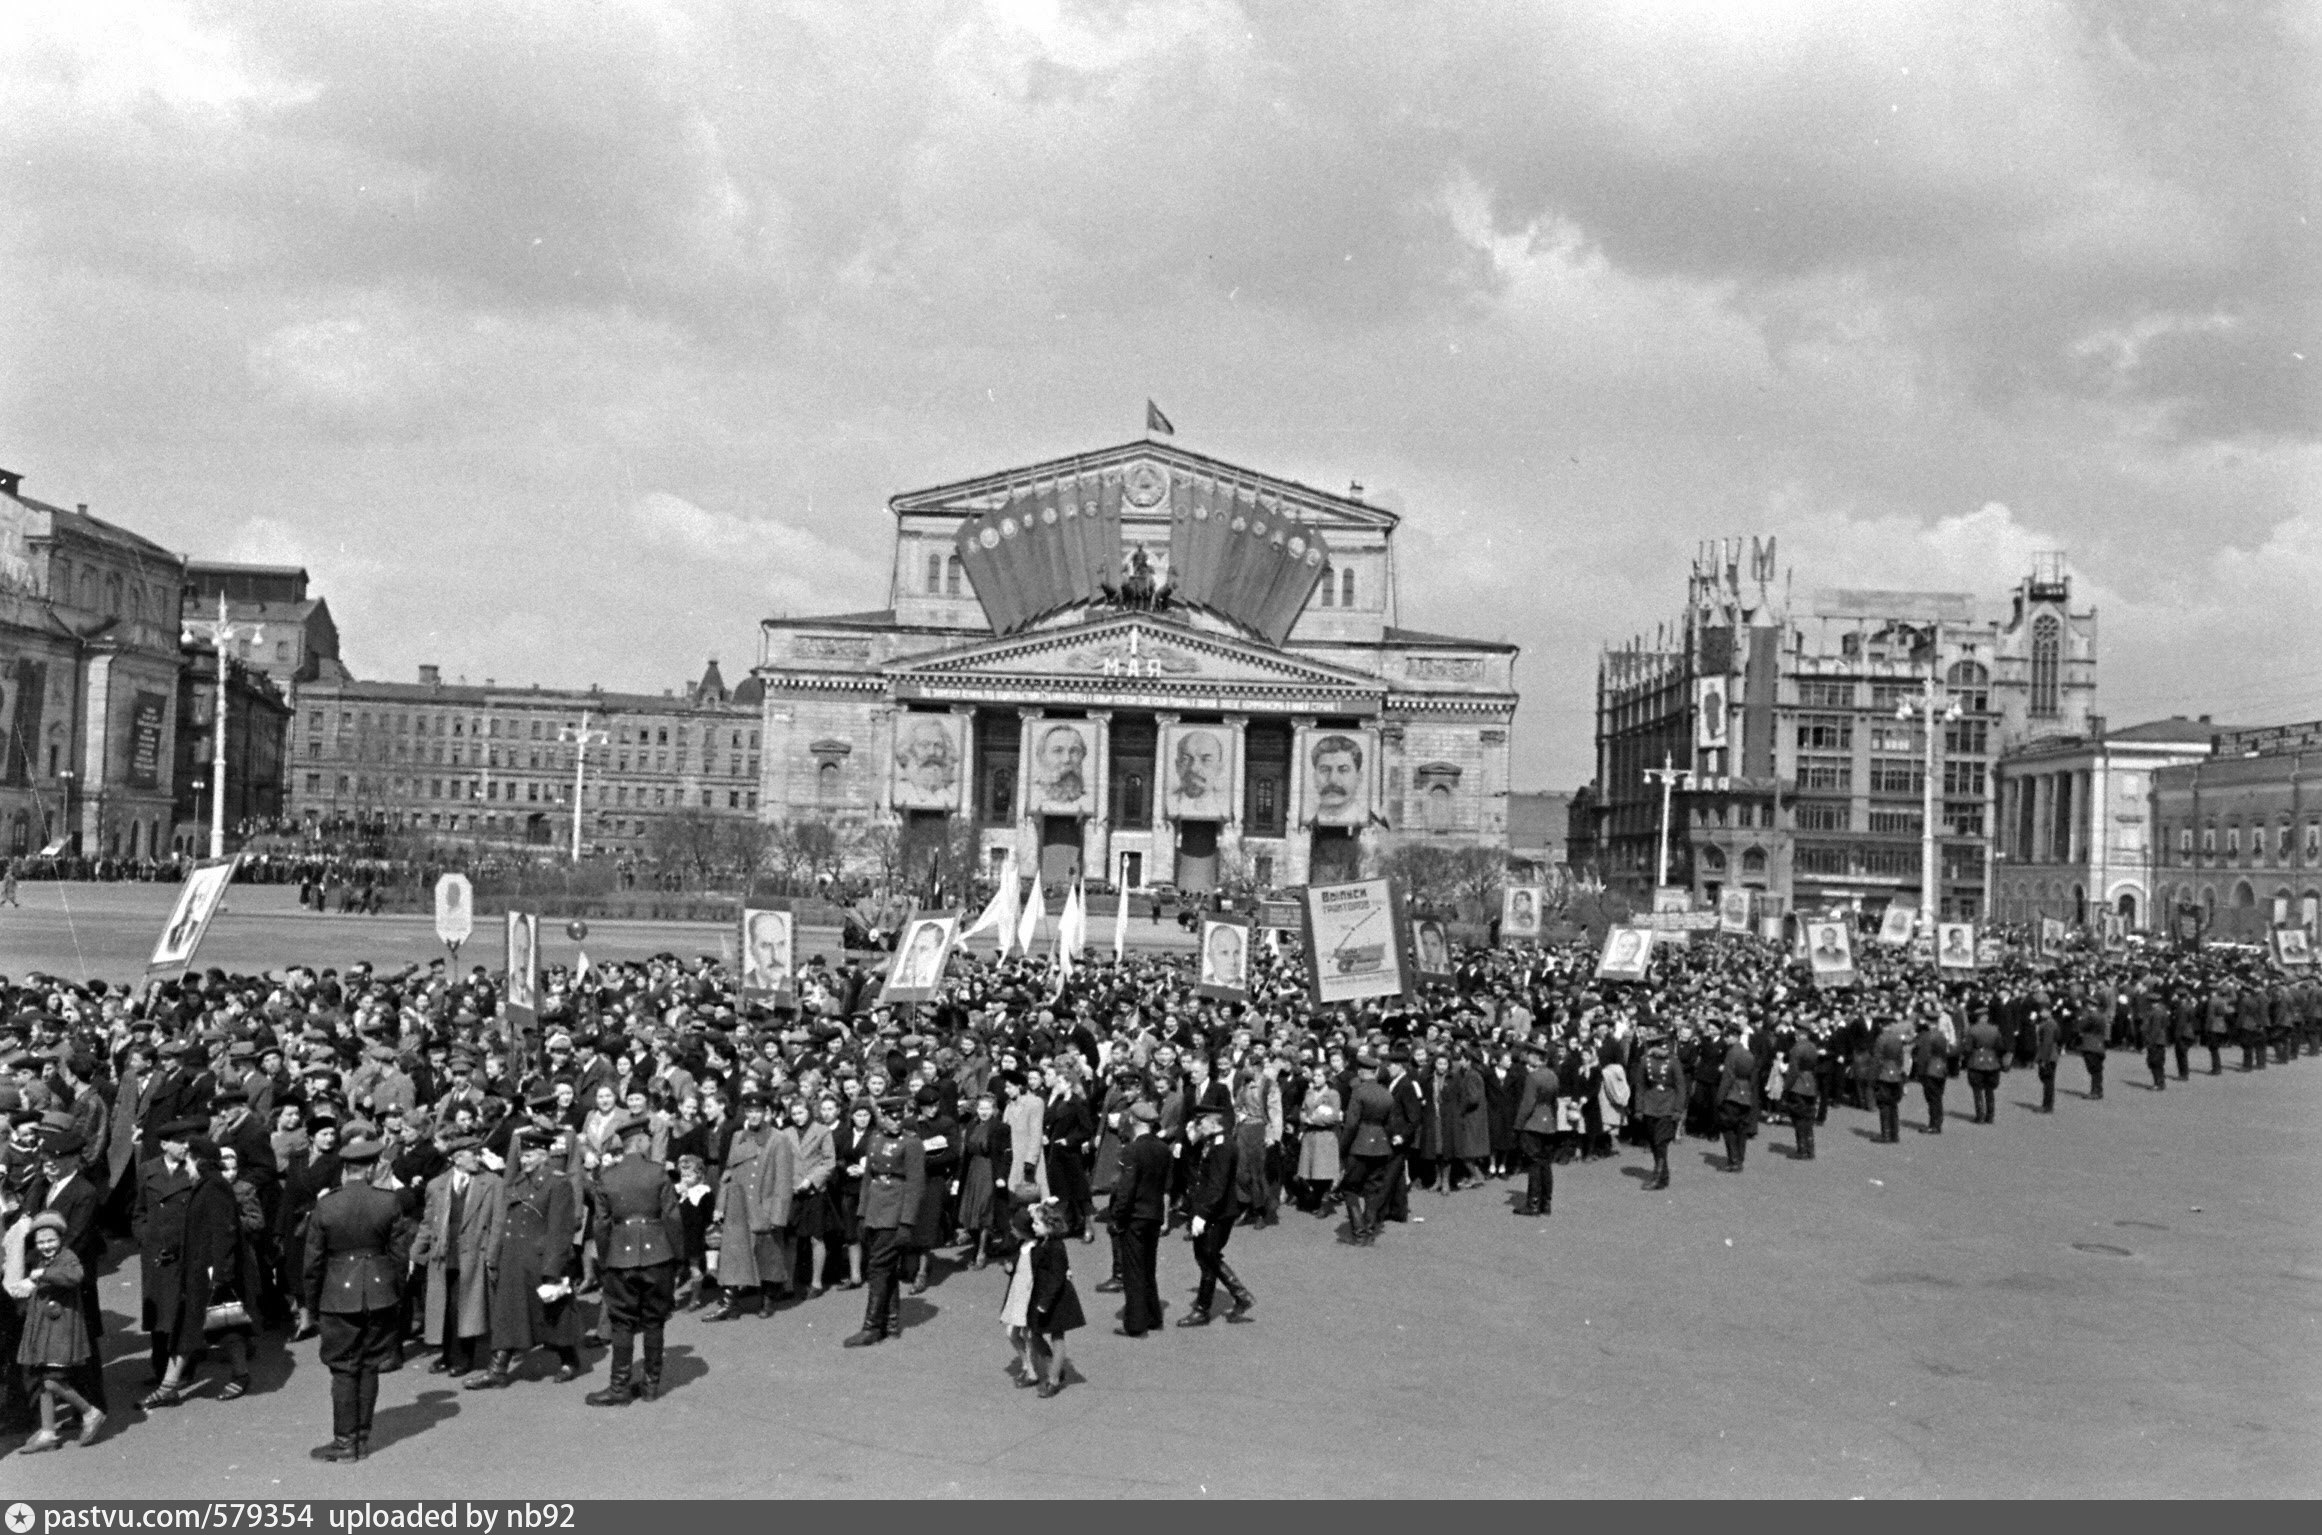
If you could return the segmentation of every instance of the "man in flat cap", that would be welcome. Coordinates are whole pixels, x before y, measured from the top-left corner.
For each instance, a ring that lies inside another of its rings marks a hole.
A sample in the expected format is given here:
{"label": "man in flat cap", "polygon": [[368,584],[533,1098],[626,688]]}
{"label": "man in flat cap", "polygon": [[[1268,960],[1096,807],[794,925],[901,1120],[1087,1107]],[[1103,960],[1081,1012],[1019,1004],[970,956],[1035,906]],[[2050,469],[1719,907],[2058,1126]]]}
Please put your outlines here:
{"label": "man in flat cap", "polygon": [[310,1452],[315,1460],[357,1462],[367,1452],[381,1370],[392,1364],[398,1352],[402,1321],[401,1285],[413,1232],[399,1197],[368,1182],[384,1147],[367,1136],[352,1136],[338,1151],[340,1185],[319,1198],[307,1225],[303,1286],[305,1308],[320,1321],[319,1357],[331,1374],[333,1441]]}
{"label": "man in flat cap", "polygon": [[[600,1165],[590,1186],[597,1213],[599,1275],[611,1337],[611,1368],[607,1386],[585,1398],[590,1406],[620,1407],[638,1399],[653,1401],[660,1395],[664,1360],[664,1327],[675,1306],[675,1280],[685,1244],[682,1217],[674,1188],[662,1166],[650,1157],[651,1128],[643,1117],[631,1115],[615,1126],[613,1148],[618,1154]],[[643,1333],[642,1371],[635,1371],[636,1339]]]}
{"label": "man in flat cap", "polygon": [[411,1251],[412,1261],[426,1268],[424,1340],[441,1350],[429,1371],[464,1377],[476,1368],[479,1343],[490,1331],[492,1269],[496,1261],[496,1240],[503,1213],[504,1183],[498,1174],[481,1168],[479,1138],[459,1135],[442,1143],[451,1164],[425,1185],[424,1213]]}
{"label": "man in flat cap", "polygon": [[1123,1320],[1117,1331],[1124,1336],[1140,1339],[1162,1322],[1157,1276],[1158,1252],[1166,1211],[1172,1159],[1168,1145],[1158,1136],[1159,1111],[1150,1101],[1138,1100],[1122,1115],[1131,1139],[1122,1152],[1111,1204],[1111,1223],[1120,1278],[1097,1289],[1117,1288],[1124,1292]]}

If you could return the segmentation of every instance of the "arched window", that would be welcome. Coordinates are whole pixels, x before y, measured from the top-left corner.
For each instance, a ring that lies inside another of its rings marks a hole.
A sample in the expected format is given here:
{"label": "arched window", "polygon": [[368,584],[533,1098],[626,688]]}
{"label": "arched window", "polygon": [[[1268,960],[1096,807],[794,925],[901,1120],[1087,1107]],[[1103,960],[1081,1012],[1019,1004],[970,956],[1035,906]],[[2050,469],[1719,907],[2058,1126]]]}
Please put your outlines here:
{"label": "arched window", "polygon": [[2036,717],[2055,717],[2060,711],[2061,624],[2053,614],[2043,614],[2036,619],[2033,628],[2030,682],[2030,713]]}
{"label": "arched window", "polygon": [[[1424,807],[1425,824],[1430,831],[1450,831],[1453,827],[1453,794],[1449,785],[1437,782],[1428,791]],[[1723,866],[1721,857],[1718,866]]]}
{"label": "arched window", "polygon": [[1352,608],[1355,604],[1355,572],[1351,567],[1341,573],[1340,580],[1341,584],[1340,603],[1341,607]]}
{"label": "arched window", "polygon": [[105,584],[105,610],[109,615],[117,617],[121,615],[123,602],[123,586],[121,578],[117,573],[107,577]]}
{"label": "arched window", "polygon": [[817,775],[817,791],[819,798],[834,799],[839,796],[841,771],[837,762],[825,761],[820,765]]}
{"label": "arched window", "polygon": [[1964,660],[1954,664],[1947,673],[1947,682],[1953,698],[1963,711],[1971,713],[1988,712],[1989,672],[1977,662]]}
{"label": "arched window", "polygon": [[1726,866],[1726,857],[1723,851],[1714,845],[1705,845],[1699,850],[1703,868],[1713,872],[1722,872]]}
{"label": "arched window", "polygon": [[1745,875],[1764,875],[1766,867],[1766,855],[1763,849],[1758,847],[1751,847],[1744,850],[1742,861],[1742,870]]}
{"label": "arched window", "polygon": [[1332,571],[1326,567],[1319,589],[1320,607],[1330,608],[1335,606],[1335,577]]}
{"label": "arched window", "polygon": [[2236,884],[2233,893],[2233,905],[2237,908],[2245,909],[2252,908],[2256,905],[2254,890],[2250,882],[2244,880]]}

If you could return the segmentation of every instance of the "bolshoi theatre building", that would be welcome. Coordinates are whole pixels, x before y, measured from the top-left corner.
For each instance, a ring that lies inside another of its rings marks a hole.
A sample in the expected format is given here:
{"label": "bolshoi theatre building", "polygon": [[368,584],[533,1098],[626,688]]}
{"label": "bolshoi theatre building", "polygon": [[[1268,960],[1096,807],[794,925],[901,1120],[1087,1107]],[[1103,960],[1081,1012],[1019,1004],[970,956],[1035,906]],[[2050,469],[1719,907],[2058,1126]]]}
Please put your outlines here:
{"label": "bolshoi theatre building", "polygon": [[1231,880],[1272,888],[1358,876],[1376,856],[1407,840],[1498,846],[1505,844],[1516,646],[1399,627],[1394,514],[1350,494],[1330,494],[1151,439],[895,495],[890,605],[875,611],[764,620],[755,676],[764,689],[763,813],[898,827],[905,871],[920,878],[934,861],[967,858],[996,869],[1011,850],[1052,887],[1079,872],[1131,889],[1166,882],[1197,892]]}

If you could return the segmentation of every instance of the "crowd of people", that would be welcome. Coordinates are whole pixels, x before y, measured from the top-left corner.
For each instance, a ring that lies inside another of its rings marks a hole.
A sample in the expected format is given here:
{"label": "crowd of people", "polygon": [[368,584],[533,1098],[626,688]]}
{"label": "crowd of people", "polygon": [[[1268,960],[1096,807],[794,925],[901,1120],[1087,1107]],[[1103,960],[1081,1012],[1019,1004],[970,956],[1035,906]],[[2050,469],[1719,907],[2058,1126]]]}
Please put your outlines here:
{"label": "crowd of people", "polygon": [[[902,1337],[905,1299],[964,1270],[1008,1269],[996,1302],[1026,1386],[1050,1397],[1069,1381],[1062,1342],[1089,1321],[1072,1278],[1074,1244],[1097,1244],[1124,1338],[1148,1338],[1164,1323],[1157,1254],[1172,1230],[1189,1237],[1200,1283],[1176,1327],[1252,1321],[1259,1297],[1225,1259],[1230,1236],[1298,1214],[1341,1221],[1345,1243],[1375,1244],[1416,1199],[1500,1185],[1528,1216],[1550,1217],[1559,1169],[1649,1155],[1648,1190],[1670,1188],[1670,1148],[1683,1135],[1718,1141],[1734,1175],[1763,1127],[1784,1123],[1803,1162],[1833,1109],[1877,1114],[1881,1141],[1900,1137],[1906,1089],[1917,1087],[1922,1135],[1944,1133],[1951,1078],[1966,1076],[1974,1122],[1995,1118],[2002,1073],[2028,1070],[2052,1113],[2059,1065],[2076,1056],[2094,1103],[2116,1050],[2136,1051],[2156,1091],[2227,1066],[2251,1073],[2322,1051],[2322,983],[2280,973],[2256,950],[2148,948],[2007,958],[1978,972],[1937,972],[1897,951],[1869,949],[1850,987],[1817,987],[1803,958],[1757,939],[1702,935],[1657,949],[1644,983],[1598,981],[1593,951],[1574,948],[1465,950],[1449,980],[1365,1005],[1316,1006],[1295,943],[1252,955],[1246,1000],[1203,998],[1183,956],[1087,960],[954,953],[936,1002],[891,1010],[865,963],[805,964],[780,1007],[740,1006],[725,965],[670,956],[544,976],[536,1010],[504,1008],[501,979],[479,968],[190,974],[141,986],[0,976],[0,1228],[5,1230],[9,1414],[30,1452],[92,1441],[121,1416],[246,1395],[262,1338],[315,1338],[334,1385],[330,1461],[365,1454],[379,1377],[416,1360],[481,1392],[535,1377],[577,1382],[607,1346],[607,1378],[585,1400],[612,1408],[661,1395],[665,1325],[681,1310],[736,1326],[837,1290],[865,1292],[856,1349]],[[134,1404],[108,1397],[99,1280],[110,1260],[135,1263],[148,1369]]]}

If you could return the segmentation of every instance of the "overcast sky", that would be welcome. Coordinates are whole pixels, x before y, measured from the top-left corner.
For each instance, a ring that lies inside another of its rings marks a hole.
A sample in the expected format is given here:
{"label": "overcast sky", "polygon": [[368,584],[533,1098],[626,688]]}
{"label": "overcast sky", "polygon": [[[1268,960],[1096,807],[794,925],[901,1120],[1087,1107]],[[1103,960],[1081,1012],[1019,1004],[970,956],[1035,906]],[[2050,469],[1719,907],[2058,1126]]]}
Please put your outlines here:
{"label": "overcast sky", "polygon": [[1772,532],[1797,584],[1951,587],[1999,601],[2039,549],[2067,549],[2079,597],[2100,605],[2100,707],[2118,724],[2178,710],[2254,722],[2322,716],[2322,453],[2317,446],[2318,13],[2310,4],[1697,4],[935,3],[68,3],[14,7],[0,35],[0,459],[36,497],[92,509],[193,555],[304,564],[333,607],[356,673],[654,689],[680,684],[714,654],[736,680],[753,660],[758,617],[883,605],[892,493],[1134,437],[1150,394],[1194,449],[1333,489],[1355,480],[1402,513],[1403,623],[1520,642],[1519,787],[1585,780],[1597,648],[1674,614],[1697,539]]}

